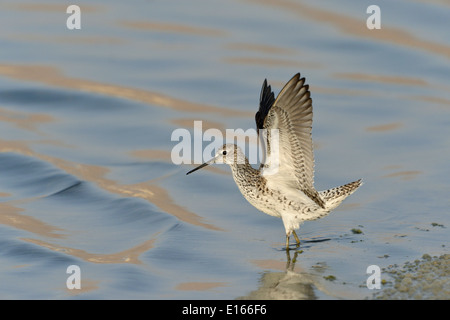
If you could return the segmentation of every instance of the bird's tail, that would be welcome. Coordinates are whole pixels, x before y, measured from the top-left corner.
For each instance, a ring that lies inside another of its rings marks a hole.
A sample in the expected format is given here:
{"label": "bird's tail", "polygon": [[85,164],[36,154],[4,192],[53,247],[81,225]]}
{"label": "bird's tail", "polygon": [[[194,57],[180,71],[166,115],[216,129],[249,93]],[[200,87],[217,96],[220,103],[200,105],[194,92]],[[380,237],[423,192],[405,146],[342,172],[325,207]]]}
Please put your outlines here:
{"label": "bird's tail", "polygon": [[324,201],[325,202],[325,206],[327,210],[332,210],[338,206],[342,201],[358,189],[362,185],[362,181],[360,178],[359,180],[337,187],[323,191],[320,191],[319,194]]}

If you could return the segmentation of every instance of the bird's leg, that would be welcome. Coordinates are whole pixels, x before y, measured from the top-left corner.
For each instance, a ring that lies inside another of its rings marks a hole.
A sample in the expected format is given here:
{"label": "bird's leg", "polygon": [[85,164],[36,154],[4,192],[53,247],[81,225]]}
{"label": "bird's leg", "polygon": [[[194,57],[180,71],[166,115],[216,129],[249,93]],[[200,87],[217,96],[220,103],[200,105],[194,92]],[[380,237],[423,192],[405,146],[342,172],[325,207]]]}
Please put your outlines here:
{"label": "bird's leg", "polygon": [[295,230],[292,232],[296,241],[297,247],[301,246],[300,245],[300,241],[297,235],[296,234]]}
{"label": "bird's leg", "polygon": [[289,237],[290,237],[287,233],[286,238],[286,251],[289,251]]}

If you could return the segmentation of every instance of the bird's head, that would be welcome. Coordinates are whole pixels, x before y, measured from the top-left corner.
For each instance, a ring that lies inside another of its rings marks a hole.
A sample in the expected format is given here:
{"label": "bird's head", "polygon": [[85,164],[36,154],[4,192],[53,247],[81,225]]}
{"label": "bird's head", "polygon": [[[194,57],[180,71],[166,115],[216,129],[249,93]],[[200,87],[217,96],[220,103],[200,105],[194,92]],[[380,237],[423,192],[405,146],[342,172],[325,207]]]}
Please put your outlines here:
{"label": "bird's head", "polygon": [[187,173],[189,174],[202,168],[210,164],[216,163],[217,164],[222,164],[224,163],[229,165],[242,164],[246,164],[246,159],[244,154],[241,149],[237,145],[233,144],[225,144],[219,148],[215,154],[213,158],[197,167]]}

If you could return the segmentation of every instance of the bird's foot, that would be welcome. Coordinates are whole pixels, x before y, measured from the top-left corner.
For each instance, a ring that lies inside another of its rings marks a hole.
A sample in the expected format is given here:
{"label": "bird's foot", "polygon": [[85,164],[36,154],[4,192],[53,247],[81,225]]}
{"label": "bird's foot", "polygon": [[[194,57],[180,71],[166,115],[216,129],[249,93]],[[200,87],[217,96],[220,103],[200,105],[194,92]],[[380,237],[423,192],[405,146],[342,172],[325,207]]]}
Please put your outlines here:
{"label": "bird's foot", "polygon": [[[292,231],[292,233],[296,241],[296,244],[295,249],[298,249],[300,246],[300,241],[296,233],[294,232],[296,231]],[[290,235],[286,235],[286,251],[289,251],[290,250],[289,241]]]}
{"label": "bird's foot", "polygon": [[297,249],[300,245],[300,241],[294,229],[293,234],[296,241],[296,247]]}

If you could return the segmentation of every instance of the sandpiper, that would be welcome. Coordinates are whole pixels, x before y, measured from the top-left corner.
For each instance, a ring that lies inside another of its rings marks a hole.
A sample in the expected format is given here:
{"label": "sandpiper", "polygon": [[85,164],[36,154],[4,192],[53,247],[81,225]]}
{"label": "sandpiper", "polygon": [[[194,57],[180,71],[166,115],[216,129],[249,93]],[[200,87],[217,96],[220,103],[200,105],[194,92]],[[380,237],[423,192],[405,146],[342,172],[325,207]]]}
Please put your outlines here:
{"label": "sandpiper", "polygon": [[[265,130],[270,133],[272,129],[276,129],[279,144],[276,152],[277,162],[277,167],[274,172],[274,163],[262,163],[258,169],[253,168],[240,148],[234,144],[225,144],[218,150],[213,158],[188,172],[189,174],[212,163],[225,163],[230,165],[233,177],[241,193],[257,209],[269,215],[281,218],[283,222],[286,234],[286,250],[289,250],[289,238],[293,234],[298,248],[300,241],[295,231],[305,221],[318,219],[327,215],[362,184],[361,179],[341,186],[318,192],[314,187],[314,164],[313,147],[311,134],[312,124],[312,100],[310,96],[309,86],[305,84],[305,77],[301,78],[298,72],[286,84],[275,99],[271,86],[264,81],[261,92],[259,109],[255,116],[257,130]],[[266,149],[267,158],[273,159],[275,150],[268,145]]]}

